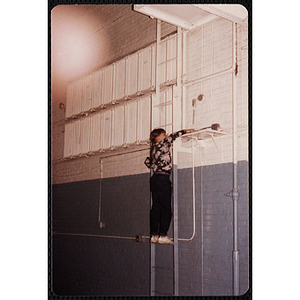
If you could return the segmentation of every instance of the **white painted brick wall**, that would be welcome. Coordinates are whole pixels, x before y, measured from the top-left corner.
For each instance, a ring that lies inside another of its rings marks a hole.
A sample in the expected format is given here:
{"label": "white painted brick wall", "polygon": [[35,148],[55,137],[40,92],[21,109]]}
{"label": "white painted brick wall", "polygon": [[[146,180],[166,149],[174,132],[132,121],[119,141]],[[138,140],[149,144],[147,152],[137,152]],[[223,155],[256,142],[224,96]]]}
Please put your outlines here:
{"label": "white painted brick wall", "polygon": [[102,178],[106,178],[124,176],[139,174],[141,174],[149,172],[148,168],[144,164],[144,160],[149,154],[149,150],[144,150],[142,151],[134,152],[130,152],[120,155],[104,158],[102,159],[103,167],[103,171]]}
{"label": "white painted brick wall", "polygon": [[[232,186],[231,168],[225,169],[221,163],[232,162],[232,81],[231,74],[226,74],[188,87],[185,102],[187,110],[186,112],[187,128],[192,126],[192,100],[202,93],[206,96],[202,102],[197,101],[195,128],[207,127],[216,122],[220,123],[224,131],[228,132],[227,136],[215,139],[221,155],[212,140],[206,140],[201,154],[199,149],[195,149],[195,158],[196,166],[210,166],[205,174],[204,199],[204,224],[205,228],[204,243],[204,295],[220,294],[231,294],[231,262],[232,236],[232,214],[231,199],[224,197],[224,192],[229,191]],[[218,20],[188,33],[188,80],[193,80],[230,67],[232,59],[232,38],[231,23],[225,20]],[[72,161],[53,164],[54,184],[67,182],[116,177],[145,173],[150,172],[143,163],[145,158],[148,154],[148,150],[133,153],[129,148],[127,153],[102,158],[102,173],[100,167],[100,154],[93,156]],[[246,45],[245,31],[238,27],[238,53],[239,57],[238,92],[238,136],[239,140],[238,147],[239,160],[247,160],[248,147],[247,114],[248,105],[247,52],[240,49]],[[195,240],[196,246],[192,242],[185,243],[180,250],[180,277],[181,292],[189,294],[190,290],[196,291],[199,286],[200,278],[199,263],[201,259],[199,249],[199,198],[198,198],[196,215],[197,231]],[[246,174],[239,174],[241,186],[239,187],[241,192],[239,223],[242,243],[246,245],[247,211]],[[187,238],[191,235],[192,221],[191,215],[192,209],[191,197],[179,203],[180,209],[180,237]],[[190,169],[184,182],[180,182],[180,190],[183,195],[191,193],[192,182]],[[179,153],[179,168],[190,168],[192,164],[192,154]],[[191,257],[194,257],[197,275],[190,273]],[[242,258],[248,249],[240,248]],[[241,272],[247,276],[247,270],[242,265]],[[217,173],[215,165],[220,167]],[[202,164],[199,158],[202,154]],[[132,186],[137,187],[133,181]],[[219,44],[218,39],[223,39]],[[169,282],[173,279],[170,275]],[[218,186],[219,181],[222,185]],[[162,284],[164,288],[164,280]]]}
{"label": "white painted brick wall", "polygon": [[[204,165],[231,162],[232,160],[232,74],[228,73],[214,78],[208,79],[193,85],[187,86],[186,98],[184,99],[186,107],[186,128],[193,127],[197,129],[204,127],[209,126],[213,123],[220,123],[222,129],[229,135],[215,140],[222,155],[220,155],[213,141],[206,141],[203,151]],[[230,68],[232,61],[232,27],[231,22],[224,20],[217,20],[189,32],[187,36],[187,72],[188,80],[193,80]],[[237,81],[237,108],[238,130],[238,160],[248,160],[248,133],[247,129],[248,121],[248,104],[247,51],[241,49],[247,49],[247,30],[239,25],[238,30],[238,49],[239,71]],[[106,176],[121,176],[124,174],[137,174],[147,171],[142,163],[130,164],[118,173],[118,167],[113,167],[114,171],[110,171]],[[191,166],[191,156],[180,154],[179,159],[180,163],[178,168]],[[70,173],[83,173],[89,177],[79,176],[75,178],[83,178],[90,179],[90,175],[88,175],[88,169],[84,169],[84,164],[79,164],[77,169],[70,170]],[[193,116],[192,99],[197,98],[199,94],[204,94],[204,100],[196,102],[195,119],[193,125]],[[54,171],[73,165],[71,164],[65,164],[62,166],[54,167]],[[55,151],[55,159],[62,155],[56,156],[59,151]],[[64,180],[69,180],[73,176],[69,176]],[[201,164],[196,161],[196,166]],[[56,126],[52,132],[56,132]],[[62,131],[57,126],[58,131]]]}
{"label": "white painted brick wall", "polygon": [[[106,32],[105,37],[109,39],[110,47],[107,47],[104,52],[100,52],[95,55],[96,60],[92,67],[93,71],[96,66],[102,67],[101,68],[155,42],[156,36],[156,22],[144,15],[132,11],[132,7],[127,5],[123,6],[115,5],[105,7],[100,6],[96,9],[103,10],[103,13],[98,12]],[[66,103],[66,86],[56,86],[56,96],[60,90],[60,98],[53,98],[51,111],[52,115],[52,183],[55,184],[100,178],[99,163],[99,155],[79,159],[75,161],[62,161],[64,149],[64,120],[66,116],[64,110],[58,109],[58,103]],[[136,165],[134,161],[125,167],[126,171],[122,170],[122,174],[138,174],[144,172],[146,167],[141,163],[142,158]],[[162,38],[176,32],[176,27],[162,21]],[[95,35],[95,39],[102,40],[103,36],[96,26],[95,31],[99,31],[99,36]],[[121,173],[117,175],[117,167],[113,167],[114,171],[109,172],[115,176],[121,176]],[[93,20],[93,13],[89,12],[92,14],[90,19]],[[94,22],[95,27],[99,22]]]}
{"label": "white painted brick wall", "polygon": [[[228,133],[226,137],[216,138],[216,142],[222,155],[220,155],[215,145],[212,141],[206,141],[203,151],[204,165],[232,162],[232,98],[233,94],[232,87],[232,72],[221,75],[216,74],[213,78],[208,79],[204,79],[196,84],[188,84],[185,101],[186,113],[186,123],[185,127],[199,129],[210,125],[214,123],[219,123],[224,132]],[[217,20],[193,30],[188,33],[187,42],[187,72],[188,81],[196,80],[204,76],[212,75],[218,72],[228,70],[232,64],[232,23],[226,20]],[[237,32],[237,53],[238,57],[237,96],[238,147],[238,160],[248,160],[248,73],[247,40],[247,28],[238,25]],[[187,154],[179,154],[179,168],[183,168],[191,165],[191,160]],[[200,101],[196,101],[195,118],[193,121],[193,114],[192,99],[197,99],[199,94],[204,94],[204,100]]]}
{"label": "white painted brick wall", "polygon": [[[228,135],[214,139],[219,149],[217,149],[212,139],[205,140],[204,147],[195,149],[195,167],[204,166],[203,187],[199,181],[199,169],[196,169],[196,217],[196,226],[200,229],[199,212],[200,207],[199,192],[201,188],[203,192],[203,240],[204,244],[203,261],[203,289],[204,295],[232,295],[232,232],[233,228],[232,205],[232,199],[223,195],[232,189],[232,166],[233,156],[232,125],[232,76],[231,72],[187,86],[185,103],[186,111],[186,128],[193,127],[193,114],[192,99],[197,98],[199,94],[204,94],[204,100],[196,103],[195,120],[194,128],[198,129],[209,126],[213,123],[220,123],[221,127]],[[219,20],[192,31],[188,33],[188,80],[195,80],[230,67],[232,60],[232,24],[225,20]],[[240,49],[247,45],[247,30],[238,25],[237,35],[238,39],[238,58],[239,70],[237,81],[238,161],[248,160],[248,104],[247,51]],[[247,169],[244,162],[240,169],[238,182],[240,194],[238,223],[239,229],[240,264],[241,286],[242,292],[246,291],[248,272],[247,262],[248,252],[248,186]],[[186,234],[192,229],[190,214],[192,210],[187,196],[192,194],[192,184],[191,171],[181,170],[189,175],[180,177],[179,186],[180,195],[179,216],[180,224],[178,229]],[[180,152],[178,156],[178,169],[184,169],[192,167],[192,154]],[[187,272],[181,265],[180,274],[184,277],[189,273],[197,277],[191,267]],[[184,249],[180,248],[180,252],[184,251],[190,254],[194,245],[187,243]],[[213,46],[212,40],[216,42],[218,31],[223,32],[217,37],[220,39],[224,38],[220,44]],[[187,283],[183,283],[182,292],[186,291]],[[210,31],[211,38],[206,37]],[[207,38],[203,44],[202,37]],[[206,53],[201,53],[202,49]]]}

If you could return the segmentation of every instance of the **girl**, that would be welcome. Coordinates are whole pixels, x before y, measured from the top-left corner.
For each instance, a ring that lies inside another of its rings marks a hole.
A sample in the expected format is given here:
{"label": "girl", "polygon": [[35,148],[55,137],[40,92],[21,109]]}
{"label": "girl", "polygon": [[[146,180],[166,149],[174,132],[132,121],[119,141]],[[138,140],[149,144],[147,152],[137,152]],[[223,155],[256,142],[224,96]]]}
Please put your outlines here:
{"label": "girl", "polygon": [[169,137],[164,129],[159,128],[152,131],[150,135],[150,167],[153,172],[153,174],[150,180],[150,189],[152,193],[152,208],[150,212],[150,234],[151,236],[150,243],[173,244],[173,242],[167,235],[172,216],[171,207],[172,186],[169,178],[172,171],[172,164],[170,150],[172,144],[175,139],[183,135],[183,134],[195,132],[195,129],[182,130],[169,135]]}

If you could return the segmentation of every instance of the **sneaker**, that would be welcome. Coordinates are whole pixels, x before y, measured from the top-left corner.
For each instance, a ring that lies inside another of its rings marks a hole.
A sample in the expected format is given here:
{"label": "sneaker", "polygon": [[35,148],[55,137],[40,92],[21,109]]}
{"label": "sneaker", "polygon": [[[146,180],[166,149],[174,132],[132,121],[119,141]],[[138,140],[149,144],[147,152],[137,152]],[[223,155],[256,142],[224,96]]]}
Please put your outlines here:
{"label": "sneaker", "polygon": [[161,244],[169,244],[173,245],[175,243],[167,236],[161,237],[161,235],[158,239],[158,243]]}
{"label": "sneaker", "polygon": [[150,242],[153,243],[157,243],[158,242],[159,236],[158,235],[155,235],[151,236]]}

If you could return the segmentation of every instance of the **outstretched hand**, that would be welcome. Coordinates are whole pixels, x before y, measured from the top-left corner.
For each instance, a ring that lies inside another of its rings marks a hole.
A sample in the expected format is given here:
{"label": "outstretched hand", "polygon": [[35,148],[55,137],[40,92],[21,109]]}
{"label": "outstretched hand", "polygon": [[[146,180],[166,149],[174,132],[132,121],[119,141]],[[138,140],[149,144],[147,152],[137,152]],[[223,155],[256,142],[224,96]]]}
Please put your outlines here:
{"label": "outstretched hand", "polygon": [[195,129],[186,129],[185,132],[188,133],[192,133],[196,131]]}

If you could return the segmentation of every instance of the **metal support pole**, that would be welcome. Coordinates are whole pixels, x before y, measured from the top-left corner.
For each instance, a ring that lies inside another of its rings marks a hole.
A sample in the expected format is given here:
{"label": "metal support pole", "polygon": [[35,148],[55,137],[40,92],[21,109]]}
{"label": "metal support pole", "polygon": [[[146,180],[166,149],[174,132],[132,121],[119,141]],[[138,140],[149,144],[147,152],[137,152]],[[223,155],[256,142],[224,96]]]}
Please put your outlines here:
{"label": "metal support pole", "polygon": [[177,150],[178,141],[175,141],[173,145],[173,208],[174,236],[174,257],[173,255],[174,263],[174,296],[178,296],[179,294],[179,275],[178,254],[178,171],[177,167],[178,161],[178,148]]}
{"label": "metal support pole", "polygon": [[233,205],[233,251],[232,255],[233,269],[233,284],[234,296],[239,295],[239,261],[238,238],[238,212],[237,207],[239,195],[238,190],[238,180],[237,176],[238,168],[237,170],[238,157],[237,150],[238,146],[237,141],[237,114],[236,83],[238,70],[237,59],[237,24],[233,22],[233,54],[234,68],[232,74],[232,91],[233,95],[232,108],[232,113],[233,131],[232,135],[233,147],[233,189],[232,193]]}
{"label": "metal support pole", "polygon": [[185,99],[186,99],[187,88],[185,83],[187,79],[187,37],[187,33],[184,29],[182,32],[182,128],[186,128],[186,103]]}
{"label": "metal support pole", "polygon": [[175,89],[176,91],[173,95],[173,132],[177,131],[183,128],[182,119],[182,66],[182,31],[180,27],[177,27],[177,68],[176,66],[177,71],[176,76],[177,80]]}
{"label": "metal support pole", "polygon": [[[161,20],[157,20],[156,24],[157,26],[157,30],[156,35],[157,33],[156,40],[156,69],[155,84],[157,101],[159,99],[160,95],[160,91],[159,72],[159,68],[161,52],[160,49],[161,45]],[[159,102],[160,101],[156,102],[159,103]]]}
{"label": "metal support pole", "polygon": [[[173,255],[174,265],[174,289],[173,293],[175,297],[179,295],[179,263],[178,234],[178,165],[178,141],[174,143],[173,152],[173,204],[174,226],[174,251]],[[182,107],[181,103],[182,97],[182,31],[180,27],[177,27],[177,79],[176,96],[173,100],[173,130],[179,130],[182,125],[182,113],[181,115]]]}
{"label": "metal support pole", "polygon": [[155,296],[155,244],[151,243],[151,255],[150,272],[150,294],[151,296]]}
{"label": "metal support pole", "polygon": [[[156,20],[156,30],[157,28],[156,35],[156,59],[155,80],[155,97],[158,104],[159,102],[160,93],[159,72],[160,53],[161,33],[161,20]],[[151,250],[150,248],[151,253],[150,270],[150,292],[151,296],[155,296],[155,248],[155,244],[151,244]],[[153,118],[153,102],[151,102],[151,128],[152,130],[154,125]]]}

